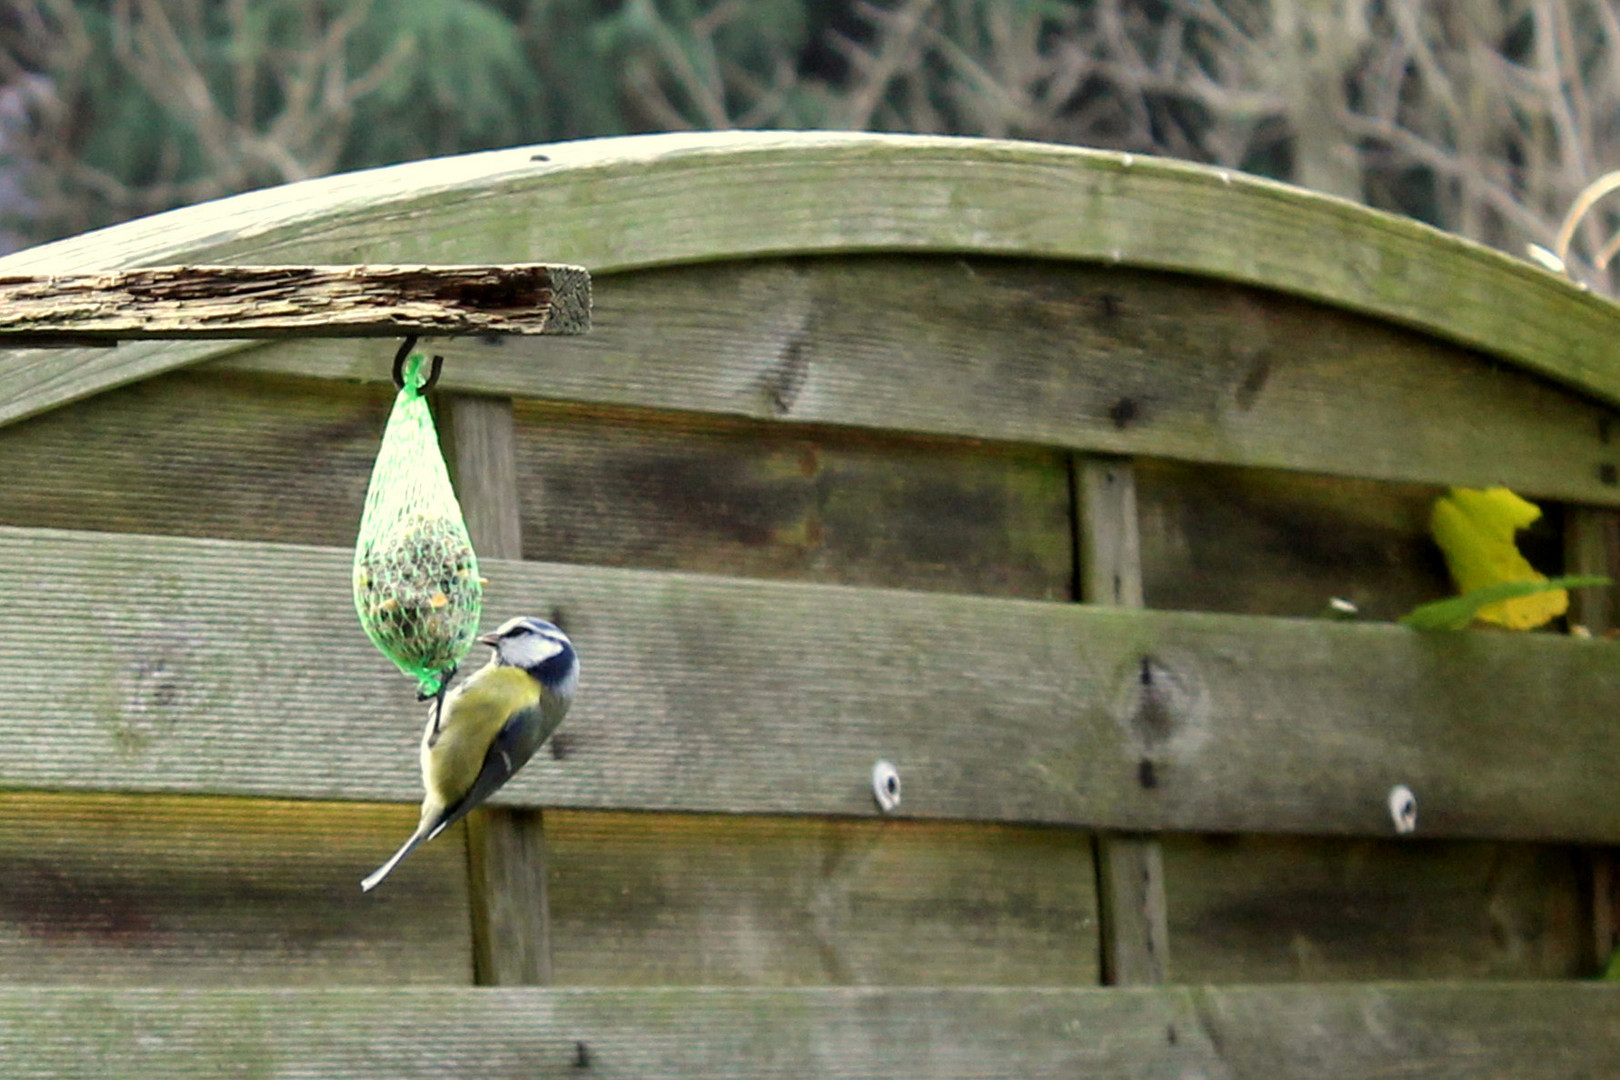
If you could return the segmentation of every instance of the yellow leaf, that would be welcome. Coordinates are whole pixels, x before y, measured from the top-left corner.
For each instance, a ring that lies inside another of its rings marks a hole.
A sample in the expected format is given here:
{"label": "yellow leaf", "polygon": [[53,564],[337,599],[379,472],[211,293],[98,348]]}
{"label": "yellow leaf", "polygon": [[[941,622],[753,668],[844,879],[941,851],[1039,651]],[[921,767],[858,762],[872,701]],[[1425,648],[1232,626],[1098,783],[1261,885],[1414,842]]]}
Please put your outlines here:
{"label": "yellow leaf", "polygon": [[[1507,582],[1548,580],[1526,561],[1515,545],[1514,534],[1540,518],[1540,509],[1502,486],[1483,490],[1455,488],[1434,503],[1430,528],[1461,594],[1478,589]],[[1540,626],[1568,610],[1568,592],[1554,590],[1485,605],[1475,614],[1475,618],[1513,629],[1529,629]]]}

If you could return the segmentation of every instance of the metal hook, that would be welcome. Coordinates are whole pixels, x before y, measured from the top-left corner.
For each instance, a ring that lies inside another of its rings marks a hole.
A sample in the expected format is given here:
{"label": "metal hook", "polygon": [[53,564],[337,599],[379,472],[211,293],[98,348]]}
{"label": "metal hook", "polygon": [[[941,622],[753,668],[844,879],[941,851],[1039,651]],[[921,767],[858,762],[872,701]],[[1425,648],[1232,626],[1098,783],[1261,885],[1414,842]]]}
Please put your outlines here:
{"label": "metal hook", "polygon": [[392,376],[397,389],[404,389],[403,367],[405,362],[418,340],[418,336],[413,334],[407,336],[397,350],[393,360]]}
{"label": "metal hook", "polygon": [[[392,375],[396,388],[404,389],[404,364],[418,340],[418,335],[408,335],[396,352],[393,362]],[[425,393],[434,387],[441,373],[443,360],[442,355],[433,355],[428,376],[418,389],[418,393]]]}
{"label": "metal hook", "polygon": [[424,394],[433,388],[438,380],[441,372],[443,361],[442,355],[435,354],[432,358],[431,368],[428,377],[420,386],[419,392]]}

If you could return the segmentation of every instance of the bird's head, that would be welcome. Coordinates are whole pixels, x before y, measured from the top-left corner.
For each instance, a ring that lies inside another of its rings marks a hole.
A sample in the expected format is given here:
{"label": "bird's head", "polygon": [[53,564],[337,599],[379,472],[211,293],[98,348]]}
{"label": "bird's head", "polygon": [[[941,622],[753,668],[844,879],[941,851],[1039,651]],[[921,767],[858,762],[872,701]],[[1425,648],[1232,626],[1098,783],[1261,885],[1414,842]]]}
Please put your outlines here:
{"label": "bird's head", "polygon": [[551,692],[565,698],[571,697],[577,685],[579,670],[578,657],[568,636],[559,628],[548,621],[531,617],[516,617],[504,623],[494,631],[479,636],[476,640],[493,648],[492,664],[522,668]]}

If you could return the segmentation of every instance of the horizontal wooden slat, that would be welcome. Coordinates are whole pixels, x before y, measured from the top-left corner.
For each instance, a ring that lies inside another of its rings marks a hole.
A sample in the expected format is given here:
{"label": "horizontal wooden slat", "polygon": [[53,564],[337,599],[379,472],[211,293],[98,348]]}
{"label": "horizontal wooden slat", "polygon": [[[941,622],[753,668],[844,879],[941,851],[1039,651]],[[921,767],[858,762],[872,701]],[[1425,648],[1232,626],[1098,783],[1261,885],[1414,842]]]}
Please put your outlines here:
{"label": "horizontal wooden slat", "polygon": [[574,334],[588,331],[590,319],[590,277],[584,267],[531,264],[501,266],[167,266],[84,274],[0,275],[0,343],[12,347],[55,340],[112,345],[122,340],[288,337],[311,334],[326,337],[396,337],[408,334]]}
{"label": "horizontal wooden slat", "polygon": [[870,433],[793,428],[679,415],[530,405],[516,410],[518,478],[526,556],[575,562],[1060,600],[1073,596],[1073,560],[1068,467],[1063,455],[1047,450],[876,436]]}
{"label": "horizontal wooden slat", "polygon": [[611,813],[553,810],[546,817],[556,984],[567,985],[1095,985],[1098,981],[1096,894],[1089,835],[1078,830],[930,822]]}
{"label": "horizontal wooden slat", "polygon": [[1301,837],[1171,835],[1163,838],[1163,860],[1170,926],[1173,981],[1183,984],[1305,982],[1392,979],[1513,979],[1568,978],[1593,974],[1577,848],[1504,842],[1380,840]]}
{"label": "horizontal wooden slat", "polygon": [[1257,987],[1218,989],[877,989],[722,990],[404,989],[160,991],[0,988],[0,1069],[15,1080],[144,1077],[200,1078],[234,1074],[405,1079],[449,1076],[761,1078],[814,1076],[944,1080],[1002,1076],[1071,1078],[1228,1077],[1244,1080],[1354,1080],[1390,1075],[1422,1080],[1565,1080],[1608,1075],[1620,1053],[1620,989],[1612,985],[1531,983],[1505,986],[1441,984],[1343,987]]}
{"label": "horizontal wooden slat", "polygon": [[[519,495],[529,555],[570,561],[1061,599],[1073,588],[1066,463],[1058,452],[879,436],[862,432],[779,428],[743,421],[568,406],[529,405],[518,410]],[[190,369],[163,375],[0,429],[0,524],[339,545],[352,542],[393,387]],[[453,458],[452,428],[440,410],[441,439]]]}
{"label": "horizontal wooden slat", "polygon": [[357,386],[186,372],[164,375],[0,429],[0,524],[339,545],[352,543],[394,390],[386,385]]}
{"label": "horizontal wooden slat", "polygon": [[[192,207],[15,254],[0,262],[0,273],[87,272],[175,262],[254,263],[498,263],[543,258],[584,265],[597,274],[644,266],[831,251],[914,251],[1025,255],[1174,270],[1267,287],[1422,328],[1613,401],[1620,401],[1620,376],[1610,361],[1620,309],[1541,269],[1417,223],[1277,183],[1188,163],[1061,146],[994,140],[829,132],[720,132],[605,139],[469,155],[313,180]],[[8,360],[0,366],[0,419],[11,419],[218,352],[192,347]]]}
{"label": "horizontal wooden slat", "polygon": [[[374,895],[361,894],[358,879],[413,829],[416,815],[406,807],[191,797],[28,792],[0,794],[0,982],[138,985],[471,984],[472,961],[464,850],[459,832],[413,857]],[[0,1075],[8,1072],[0,1048]]]}
{"label": "horizontal wooden slat", "polygon": [[[1316,617],[1326,613],[1332,597],[1351,601],[1362,617],[1391,622],[1420,604],[1451,594],[1455,589],[1428,525],[1433,502],[1445,488],[1307,475],[1271,470],[1203,467],[1174,462],[1139,460],[1136,469],[1141,522],[1144,587],[1148,606],[1163,609]],[[1560,556],[1538,541],[1556,535],[1557,513],[1550,513],[1537,523],[1534,534],[1517,537],[1535,565],[1551,574],[1559,570]]]}
{"label": "horizontal wooden slat", "polygon": [[[1419,634],[1397,626],[1103,609],[1074,605],[490,560],[486,615],[492,623],[523,611],[557,615],[576,636],[585,665],[579,700],[557,743],[501,794],[519,804],[751,812],[874,813],[869,772],[879,757],[899,767],[907,815],[1073,823],[1130,829],[1389,834],[1388,789],[1401,782],[1417,793],[1419,835],[1615,840],[1620,830],[1611,777],[1620,773],[1620,745],[1612,738],[1612,703],[1620,698],[1620,644],[1547,635]],[[415,800],[420,705],[354,625],[348,550],[30,530],[0,530],[0,589],[8,616],[0,631],[1,785]]]}
{"label": "horizontal wooden slat", "polygon": [[[1526,493],[1594,503],[1620,503],[1620,488],[1602,466],[1620,467],[1620,445],[1610,440],[1613,410],[1433,338],[1278,294],[1183,276],[1067,263],[960,257],[855,256],[682,267],[598,277],[596,331],[579,339],[444,342],[443,385],[478,392],[892,430],[1439,485],[1506,485]],[[233,369],[379,381],[390,378],[389,353],[374,343],[299,341],[241,352],[219,362]]]}

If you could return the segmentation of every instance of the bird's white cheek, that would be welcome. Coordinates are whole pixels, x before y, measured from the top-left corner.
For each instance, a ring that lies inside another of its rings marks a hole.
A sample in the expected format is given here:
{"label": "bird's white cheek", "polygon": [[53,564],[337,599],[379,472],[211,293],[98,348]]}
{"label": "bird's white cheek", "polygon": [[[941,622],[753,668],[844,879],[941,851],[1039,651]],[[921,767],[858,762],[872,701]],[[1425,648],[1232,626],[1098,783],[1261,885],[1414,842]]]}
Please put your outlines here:
{"label": "bird's white cheek", "polygon": [[563,698],[572,698],[577,689],[579,678],[579,668],[577,663],[552,691]]}
{"label": "bird's white cheek", "polygon": [[504,644],[502,648],[507,664],[527,669],[536,666],[561,652],[561,646],[554,642],[532,635],[526,635],[520,638]]}

